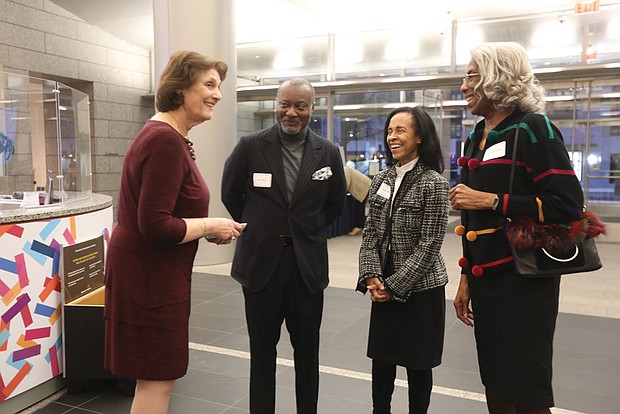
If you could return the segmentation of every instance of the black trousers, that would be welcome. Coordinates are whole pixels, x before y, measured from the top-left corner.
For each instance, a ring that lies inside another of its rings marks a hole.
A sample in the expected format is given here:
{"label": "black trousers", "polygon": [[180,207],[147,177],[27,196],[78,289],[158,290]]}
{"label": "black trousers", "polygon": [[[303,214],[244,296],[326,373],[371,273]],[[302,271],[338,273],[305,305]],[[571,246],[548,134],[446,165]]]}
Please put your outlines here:
{"label": "black trousers", "polygon": [[[393,392],[397,366],[392,364],[386,363],[372,359],[372,386],[373,408],[373,414],[391,414],[391,400]],[[432,388],[432,369],[418,370],[407,368],[408,384],[409,414],[426,414],[430,403],[430,399]]]}
{"label": "black trousers", "polygon": [[315,294],[310,294],[301,277],[292,245],[286,246],[282,253],[275,273],[265,288],[259,292],[253,292],[244,288],[245,308],[250,344],[251,359],[250,380],[250,414],[273,414],[275,410],[276,367],[277,347],[280,337],[282,324],[285,320],[294,352],[296,403],[298,414],[317,414],[319,379],[319,332],[322,316],[324,296],[323,291]]}

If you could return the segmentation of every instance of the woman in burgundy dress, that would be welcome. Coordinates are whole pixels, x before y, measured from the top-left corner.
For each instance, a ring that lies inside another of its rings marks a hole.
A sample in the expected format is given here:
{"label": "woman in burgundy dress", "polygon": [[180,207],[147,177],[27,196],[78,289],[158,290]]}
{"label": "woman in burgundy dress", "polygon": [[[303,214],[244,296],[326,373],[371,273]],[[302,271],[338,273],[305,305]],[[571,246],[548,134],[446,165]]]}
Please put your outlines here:
{"label": "woman in burgundy dress", "polygon": [[226,75],[227,65],[194,52],[180,51],[172,55],[162,74],[156,97],[157,112],[142,128],[125,155],[117,207],[117,221],[108,248],[106,264],[106,307],[105,367],[117,376],[136,379],[137,383],[131,413],[167,413],[170,394],[175,380],[185,375],[188,365],[188,333],[192,266],[200,238],[205,237],[215,244],[228,244],[240,234],[242,225],[228,218],[208,218],[209,192],[196,164],[193,145],[186,135],[191,128],[212,118],[214,107],[221,99],[220,86]]}

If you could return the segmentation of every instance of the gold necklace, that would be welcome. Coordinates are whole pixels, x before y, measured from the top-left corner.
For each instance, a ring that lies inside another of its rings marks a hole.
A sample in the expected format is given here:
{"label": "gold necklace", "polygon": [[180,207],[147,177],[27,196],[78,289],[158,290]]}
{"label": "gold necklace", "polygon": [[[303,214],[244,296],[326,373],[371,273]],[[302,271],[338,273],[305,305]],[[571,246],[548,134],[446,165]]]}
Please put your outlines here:
{"label": "gold necklace", "polygon": [[182,133],[183,129],[181,127],[179,122],[172,112],[168,112],[172,118],[174,120],[179,131],[184,138],[185,142],[188,147],[192,160],[196,160],[195,150],[193,146],[193,142],[186,136],[188,132]]}
{"label": "gold necklace", "polygon": [[181,127],[180,123],[179,122],[172,112],[168,112],[169,114],[175,122],[178,129],[182,136],[186,137],[187,135],[187,131],[183,132],[184,131]]}

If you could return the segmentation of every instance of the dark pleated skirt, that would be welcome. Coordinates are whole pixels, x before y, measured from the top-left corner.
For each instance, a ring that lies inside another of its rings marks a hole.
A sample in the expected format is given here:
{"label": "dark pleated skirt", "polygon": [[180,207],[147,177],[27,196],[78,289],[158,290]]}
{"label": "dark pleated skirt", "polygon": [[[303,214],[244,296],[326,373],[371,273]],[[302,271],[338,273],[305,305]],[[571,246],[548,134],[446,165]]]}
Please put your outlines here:
{"label": "dark pleated skirt", "polygon": [[442,287],[423,292],[412,294],[406,304],[393,301],[379,303],[372,302],[367,357],[383,362],[419,370],[427,369],[440,365],[442,356],[444,338],[445,318],[445,289]]}
{"label": "dark pleated skirt", "polygon": [[560,276],[544,278],[527,278],[512,272],[503,274],[469,278],[472,309],[474,314],[474,327],[481,378],[485,387],[505,400],[519,407],[537,409],[554,406],[554,402],[551,382],[552,374],[553,339],[558,311]]}

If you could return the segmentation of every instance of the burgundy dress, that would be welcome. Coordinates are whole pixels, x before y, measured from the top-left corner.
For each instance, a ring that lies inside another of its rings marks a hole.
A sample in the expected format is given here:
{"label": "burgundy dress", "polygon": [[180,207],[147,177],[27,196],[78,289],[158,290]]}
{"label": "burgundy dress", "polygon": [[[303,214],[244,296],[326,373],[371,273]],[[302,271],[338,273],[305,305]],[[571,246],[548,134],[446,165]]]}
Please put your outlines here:
{"label": "burgundy dress", "polygon": [[105,367],[115,375],[122,377],[151,380],[173,380],[185,375],[188,365],[188,333],[192,266],[198,245],[198,240],[178,245],[186,233],[186,226],[182,218],[204,217],[208,215],[209,192],[183,137],[167,124],[159,121],[148,121],[130,146],[124,159],[117,210],[117,224],[113,230],[106,258],[106,300],[104,314],[106,321],[105,352]]}

